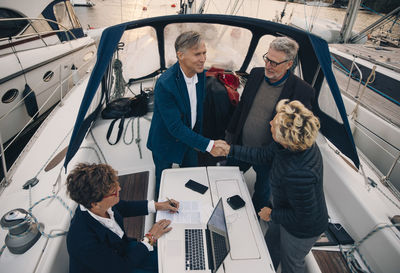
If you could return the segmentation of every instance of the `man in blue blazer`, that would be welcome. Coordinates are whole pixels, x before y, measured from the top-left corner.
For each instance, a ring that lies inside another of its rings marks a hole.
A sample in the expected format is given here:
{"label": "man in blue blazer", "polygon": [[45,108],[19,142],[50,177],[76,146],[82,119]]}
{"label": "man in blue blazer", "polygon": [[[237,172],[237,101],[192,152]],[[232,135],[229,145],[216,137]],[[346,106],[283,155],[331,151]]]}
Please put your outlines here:
{"label": "man in blue blazer", "polygon": [[161,174],[164,169],[171,168],[173,163],[177,163],[182,167],[190,167],[197,166],[197,151],[206,152],[217,155],[219,141],[214,141],[204,137],[201,134],[203,111],[203,103],[205,95],[205,77],[204,66],[206,59],[206,46],[200,34],[194,31],[190,31],[182,33],[178,36],[175,42],[175,48],[178,62],[164,72],[158,80],[155,87],[154,112],[148,139],[147,146],[152,152],[154,162],[156,170],[156,198],[158,197]]}

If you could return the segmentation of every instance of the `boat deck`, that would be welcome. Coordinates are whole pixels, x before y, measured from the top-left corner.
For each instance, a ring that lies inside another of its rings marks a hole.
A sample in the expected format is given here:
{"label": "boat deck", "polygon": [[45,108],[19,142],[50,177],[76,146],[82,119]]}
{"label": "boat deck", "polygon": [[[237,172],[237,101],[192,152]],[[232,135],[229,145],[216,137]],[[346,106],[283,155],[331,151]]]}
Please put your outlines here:
{"label": "boat deck", "polygon": [[[121,200],[145,200],[147,197],[148,184],[149,176],[149,172],[148,171],[144,172],[136,173],[120,176],[119,175],[119,180],[121,188],[120,195]],[[142,238],[144,233],[145,216],[141,216],[139,217],[132,217],[124,219],[124,228],[128,237],[133,238]]]}
{"label": "boat deck", "polygon": [[348,80],[348,76],[344,73],[338,70],[339,69],[334,69],[333,71],[338,82],[341,90],[342,94],[346,95],[356,101],[357,92],[359,92],[360,101],[362,105],[373,112],[377,114],[384,119],[394,124],[399,127],[400,125],[400,106],[394,103],[368,88],[365,89],[364,94],[362,94],[363,87],[362,84],[359,90],[359,82],[351,78],[348,89],[346,90]]}
{"label": "boat deck", "polygon": [[312,250],[312,253],[314,256],[322,273],[335,273],[339,272],[344,273],[349,273],[351,272],[347,264],[340,251],[336,251],[316,250]]}
{"label": "boat deck", "polygon": [[[348,75],[338,69],[334,69],[335,76],[343,94],[354,100],[356,100],[357,93],[362,105],[382,118],[399,127],[400,125],[400,106],[394,102],[373,91],[367,87],[363,94],[363,84],[359,89],[359,82],[351,78],[348,88],[347,89],[348,79]],[[400,72],[400,48],[386,47],[379,47],[369,44],[362,45],[358,44],[329,44],[330,48],[337,50],[346,54],[351,55],[370,63],[390,70],[395,74]],[[397,89],[394,93],[391,94],[395,100],[397,96]],[[363,75],[363,79],[365,82],[369,75]],[[393,82],[397,84],[396,80],[400,80],[400,79],[393,78]],[[396,87],[391,86],[386,88],[396,89]],[[385,94],[386,90],[380,90]],[[352,70],[357,74],[355,68]],[[350,64],[353,60],[349,60]]]}
{"label": "boat deck", "polygon": [[329,46],[334,48],[342,52],[346,53],[376,64],[387,68],[392,70],[400,74],[400,48],[388,47],[380,47],[370,44],[366,44],[362,45],[358,44],[330,44]]}

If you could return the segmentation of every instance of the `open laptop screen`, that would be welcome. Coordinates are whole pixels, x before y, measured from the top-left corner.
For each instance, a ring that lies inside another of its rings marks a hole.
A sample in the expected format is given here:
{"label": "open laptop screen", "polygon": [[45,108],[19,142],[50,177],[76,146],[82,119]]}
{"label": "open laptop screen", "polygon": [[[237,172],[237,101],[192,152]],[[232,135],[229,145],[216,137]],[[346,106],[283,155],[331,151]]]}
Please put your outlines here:
{"label": "open laptop screen", "polygon": [[230,247],[228,238],[228,234],[223,205],[222,199],[220,199],[211,216],[207,224],[207,230],[210,236],[208,236],[211,242],[208,242],[208,246],[211,247],[212,259],[209,259],[210,268],[213,273],[216,272],[230,251]]}

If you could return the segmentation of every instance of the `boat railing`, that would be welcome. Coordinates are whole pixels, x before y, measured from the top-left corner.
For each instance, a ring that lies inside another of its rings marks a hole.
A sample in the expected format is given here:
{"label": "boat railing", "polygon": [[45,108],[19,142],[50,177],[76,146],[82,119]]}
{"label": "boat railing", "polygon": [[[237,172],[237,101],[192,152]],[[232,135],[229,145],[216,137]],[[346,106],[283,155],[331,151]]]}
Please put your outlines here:
{"label": "boat railing", "polygon": [[357,91],[355,98],[358,99],[359,95],[360,88],[362,83],[362,73],[359,67],[355,61],[356,57],[354,57],[352,63],[350,70],[348,74],[348,80],[346,88],[346,92],[348,92],[349,87],[352,76],[354,66],[358,71],[360,76],[359,77],[359,83]]}
{"label": "boat railing", "polygon": [[[16,36],[0,38],[0,42],[6,41],[8,40],[28,38],[37,37],[42,41],[45,46],[49,46],[48,45],[44,39],[46,35],[53,34],[63,32],[69,41],[70,34],[75,40],[77,38],[76,37],[72,31],[70,29],[56,21],[44,18],[33,18],[25,17],[23,18],[4,18],[0,19],[0,22],[11,21],[27,21],[30,23],[19,33],[21,33],[31,26],[34,31],[36,31],[34,33],[20,34],[14,35]],[[57,25],[58,25],[59,29],[58,30],[42,31],[38,31],[35,27],[33,23],[35,21],[44,21],[48,23],[53,23]],[[67,35],[68,32],[69,35]]]}
{"label": "boat railing", "polygon": [[[23,128],[19,130],[17,134],[8,142],[6,147],[4,147],[2,137],[0,131],[0,149],[2,161],[2,165],[4,176],[4,180],[0,182],[0,188],[8,186],[10,182],[10,180],[8,176],[8,172],[5,159],[5,153],[7,150],[16,140],[40,112],[46,105],[50,101],[53,96],[60,96],[59,106],[63,106],[63,99],[64,95],[63,85],[71,79],[74,81],[75,73],[79,73],[79,71],[83,70],[88,69],[91,64],[95,58],[94,57],[84,62],[80,67],[75,70],[71,70],[71,74],[63,80],[60,72],[60,77],[58,85],[54,89],[54,90],[36,112],[23,127]],[[0,118],[0,123],[13,111],[24,102],[25,97],[29,96],[29,94],[35,90],[38,86],[31,88],[31,91],[27,94],[17,103],[5,114]],[[57,69],[61,71],[64,65],[60,64]]]}

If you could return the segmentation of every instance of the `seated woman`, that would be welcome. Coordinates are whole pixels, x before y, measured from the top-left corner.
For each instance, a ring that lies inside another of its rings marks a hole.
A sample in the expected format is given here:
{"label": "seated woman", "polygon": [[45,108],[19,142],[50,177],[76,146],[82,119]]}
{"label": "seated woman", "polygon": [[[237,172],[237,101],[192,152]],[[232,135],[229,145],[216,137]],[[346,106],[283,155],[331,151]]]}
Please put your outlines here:
{"label": "seated woman", "polygon": [[161,220],[155,224],[141,241],[137,241],[126,236],[123,226],[123,217],[139,216],[160,210],[168,210],[175,213],[179,207],[179,203],[174,200],[164,202],[144,201],[121,201],[119,195],[120,188],[116,171],[106,164],[87,164],[81,163],[67,176],[67,190],[71,198],[79,204],[72,219],[67,238],[67,247],[70,258],[69,269],[71,273],[108,272],[118,272],[141,273],[158,272],[158,262],[156,249],[153,245],[158,238],[171,229],[169,220]]}
{"label": "seated woman", "polygon": [[304,258],[322,233],[328,228],[328,214],[323,189],[323,163],[321,154],[315,141],[320,127],[319,119],[299,101],[281,100],[277,105],[275,118],[270,122],[272,136],[275,141],[265,148],[255,148],[226,145],[225,152],[230,157],[254,164],[267,164],[271,166],[270,177],[272,200],[271,206],[262,208],[258,214],[264,221],[271,221],[265,238],[275,269],[281,264],[283,273],[294,272],[299,273],[304,271]]}

